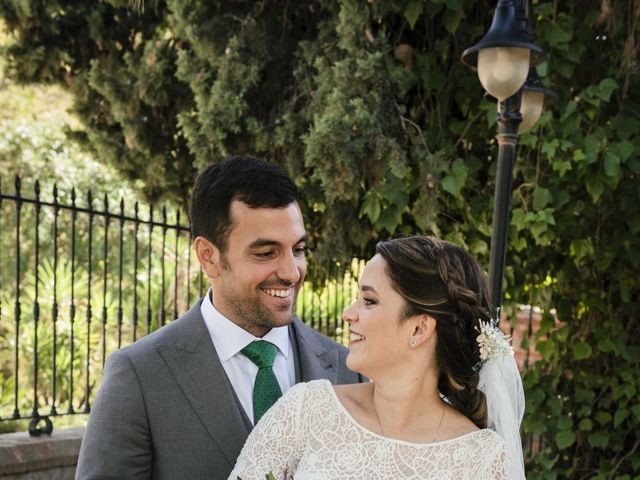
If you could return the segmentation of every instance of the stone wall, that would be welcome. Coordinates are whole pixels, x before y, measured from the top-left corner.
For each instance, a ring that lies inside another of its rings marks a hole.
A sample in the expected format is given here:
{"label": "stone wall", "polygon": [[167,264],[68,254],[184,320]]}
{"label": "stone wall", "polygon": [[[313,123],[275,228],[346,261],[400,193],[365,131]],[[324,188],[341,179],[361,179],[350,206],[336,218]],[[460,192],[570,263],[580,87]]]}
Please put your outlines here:
{"label": "stone wall", "polygon": [[84,427],[64,430],[55,430],[51,436],[32,437],[26,432],[4,434],[0,435],[0,479],[5,480],[73,480]]}

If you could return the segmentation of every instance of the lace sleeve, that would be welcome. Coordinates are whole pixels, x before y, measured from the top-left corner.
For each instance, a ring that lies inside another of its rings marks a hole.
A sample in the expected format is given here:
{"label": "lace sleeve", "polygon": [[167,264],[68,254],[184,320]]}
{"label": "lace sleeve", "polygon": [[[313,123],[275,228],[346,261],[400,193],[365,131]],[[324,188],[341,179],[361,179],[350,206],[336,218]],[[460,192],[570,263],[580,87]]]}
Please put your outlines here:
{"label": "lace sleeve", "polygon": [[271,471],[277,480],[292,479],[299,459],[300,450],[303,444],[301,440],[303,433],[303,427],[301,423],[301,414],[307,384],[301,383],[293,387],[271,407],[258,423],[249,436],[228,480],[235,480],[239,477],[243,480],[264,480],[266,475]]}
{"label": "lace sleeve", "polygon": [[483,470],[478,478],[485,480],[512,480],[508,474],[509,467],[505,443],[500,442],[494,450],[493,453],[485,464]]}

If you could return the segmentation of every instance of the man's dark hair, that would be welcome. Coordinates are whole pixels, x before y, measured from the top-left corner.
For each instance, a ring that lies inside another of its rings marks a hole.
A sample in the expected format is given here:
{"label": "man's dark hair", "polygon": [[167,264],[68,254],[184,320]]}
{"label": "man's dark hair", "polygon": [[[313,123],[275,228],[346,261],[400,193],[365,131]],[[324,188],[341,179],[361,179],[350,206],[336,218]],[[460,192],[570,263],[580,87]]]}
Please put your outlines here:
{"label": "man's dark hair", "polygon": [[216,246],[223,254],[226,250],[226,241],[232,226],[230,206],[233,200],[239,200],[253,208],[282,208],[298,200],[298,190],[291,178],[280,168],[255,158],[244,156],[232,156],[215,164],[209,165],[198,176],[194,185],[190,201],[189,214],[193,238],[203,236]]}

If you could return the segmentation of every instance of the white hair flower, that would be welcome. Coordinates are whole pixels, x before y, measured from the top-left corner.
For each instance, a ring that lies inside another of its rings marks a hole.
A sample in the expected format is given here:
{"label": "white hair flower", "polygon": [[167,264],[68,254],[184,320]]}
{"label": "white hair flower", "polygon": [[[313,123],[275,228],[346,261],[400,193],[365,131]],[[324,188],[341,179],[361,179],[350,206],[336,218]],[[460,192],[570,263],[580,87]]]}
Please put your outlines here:
{"label": "white hair flower", "polygon": [[480,354],[481,364],[491,359],[515,354],[510,343],[510,337],[506,336],[500,329],[497,324],[492,321],[485,321],[479,320],[479,326],[475,329],[480,333],[476,339],[480,348]]}

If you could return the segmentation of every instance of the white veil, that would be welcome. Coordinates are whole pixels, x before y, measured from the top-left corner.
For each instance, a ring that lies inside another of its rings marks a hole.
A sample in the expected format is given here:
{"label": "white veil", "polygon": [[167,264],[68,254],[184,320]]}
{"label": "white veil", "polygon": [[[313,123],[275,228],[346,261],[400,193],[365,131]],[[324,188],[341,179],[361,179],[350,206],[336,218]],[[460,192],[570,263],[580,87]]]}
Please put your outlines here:
{"label": "white veil", "polygon": [[508,463],[508,479],[525,480],[524,465],[520,429],[525,407],[525,400],[522,382],[512,351],[510,355],[502,355],[492,356],[484,362],[479,373],[480,377],[478,388],[485,394],[487,405],[487,426],[495,430],[505,441],[507,447]]}

